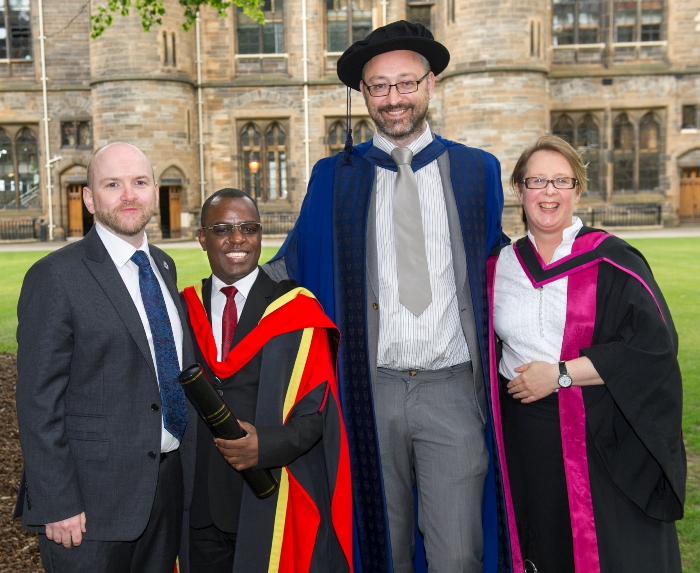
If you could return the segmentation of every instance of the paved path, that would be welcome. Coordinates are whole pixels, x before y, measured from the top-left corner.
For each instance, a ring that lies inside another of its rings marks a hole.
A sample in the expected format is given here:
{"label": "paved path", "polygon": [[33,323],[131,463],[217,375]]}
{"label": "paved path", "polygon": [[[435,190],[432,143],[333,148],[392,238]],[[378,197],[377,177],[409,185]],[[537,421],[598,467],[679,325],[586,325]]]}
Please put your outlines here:
{"label": "paved path", "polygon": [[[625,230],[615,229],[615,234],[624,239],[633,238],[665,238],[700,237],[700,226],[695,227],[682,227],[655,229],[646,230],[642,228],[631,230]],[[0,252],[35,251],[45,251],[56,250],[68,244],[66,241],[52,242],[25,241],[23,242],[0,242]],[[200,249],[199,243],[195,240],[164,240],[157,245],[165,250],[178,249]],[[281,247],[285,237],[280,235],[267,237],[263,236],[262,244],[266,247]]]}

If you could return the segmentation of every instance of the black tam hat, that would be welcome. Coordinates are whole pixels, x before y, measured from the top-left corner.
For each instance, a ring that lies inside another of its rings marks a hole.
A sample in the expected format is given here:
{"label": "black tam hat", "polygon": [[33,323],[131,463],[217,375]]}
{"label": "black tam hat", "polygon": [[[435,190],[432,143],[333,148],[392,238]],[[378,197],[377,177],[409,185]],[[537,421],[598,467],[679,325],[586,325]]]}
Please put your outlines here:
{"label": "black tam hat", "polygon": [[399,50],[410,50],[422,55],[427,59],[430,65],[430,69],[436,76],[444,70],[450,61],[450,54],[446,47],[434,40],[432,33],[424,25],[411,23],[401,20],[376,29],[364,39],[356,42],[349,47],[337,61],[337,73],[340,80],[348,87],[347,100],[347,135],[345,144],[343,165],[350,165],[352,138],[350,102],[350,89],[359,90],[364,65],[377,55],[388,52]]}
{"label": "black tam hat", "polygon": [[409,50],[419,53],[428,60],[432,72],[437,75],[447,67],[450,59],[450,54],[446,47],[434,40],[432,33],[424,25],[411,23],[401,20],[373,30],[365,39],[356,42],[347,49],[337,61],[337,73],[340,80],[347,86],[358,91],[364,65],[377,55],[395,50]]}

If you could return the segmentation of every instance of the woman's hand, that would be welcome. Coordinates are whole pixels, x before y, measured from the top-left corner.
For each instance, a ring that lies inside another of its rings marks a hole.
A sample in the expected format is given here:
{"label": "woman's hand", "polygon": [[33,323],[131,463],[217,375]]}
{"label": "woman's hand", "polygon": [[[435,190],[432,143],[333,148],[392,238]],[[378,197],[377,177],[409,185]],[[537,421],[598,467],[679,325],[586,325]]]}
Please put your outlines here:
{"label": "woman's hand", "polygon": [[[553,364],[541,361],[535,361],[519,366],[513,370],[520,374],[507,384],[509,394],[525,403],[530,403],[543,398],[549,395],[559,388],[559,370],[558,363]],[[567,370],[574,386],[580,386],[603,385],[604,383],[589,358],[583,356],[575,359],[566,361]]]}
{"label": "woman's hand", "polygon": [[552,364],[541,361],[534,361],[528,364],[522,365],[514,369],[519,375],[508,383],[507,388],[509,394],[525,403],[530,403],[548,396],[559,388],[558,380],[559,376],[559,371],[558,364]]}

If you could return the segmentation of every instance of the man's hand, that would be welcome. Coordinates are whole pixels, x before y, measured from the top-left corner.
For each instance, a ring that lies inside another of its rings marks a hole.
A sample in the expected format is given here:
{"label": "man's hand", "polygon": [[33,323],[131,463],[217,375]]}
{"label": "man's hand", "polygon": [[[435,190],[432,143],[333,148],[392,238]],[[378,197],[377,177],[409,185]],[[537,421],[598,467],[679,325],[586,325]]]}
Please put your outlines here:
{"label": "man's hand", "polygon": [[79,546],[82,541],[82,534],[86,532],[86,520],[85,511],[80,514],[58,522],[50,523],[45,525],[45,532],[48,539],[54,541],[58,544],[62,544],[67,550],[74,546]]}
{"label": "man's hand", "polygon": [[507,387],[509,394],[525,403],[530,403],[536,401],[552,394],[559,386],[558,382],[559,374],[558,365],[539,361],[536,361],[520,366],[514,369],[519,375],[508,383]]}
{"label": "man's hand", "polygon": [[247,433],[246,437],[236,440],[226,440],[219,438],[215,439],[215,443],[218,450],[227,462],[235,469],[239,471],[253,467],[258,463],[258,440],[256,430],[254,426],[246,422],[240,421],[240,425]]}

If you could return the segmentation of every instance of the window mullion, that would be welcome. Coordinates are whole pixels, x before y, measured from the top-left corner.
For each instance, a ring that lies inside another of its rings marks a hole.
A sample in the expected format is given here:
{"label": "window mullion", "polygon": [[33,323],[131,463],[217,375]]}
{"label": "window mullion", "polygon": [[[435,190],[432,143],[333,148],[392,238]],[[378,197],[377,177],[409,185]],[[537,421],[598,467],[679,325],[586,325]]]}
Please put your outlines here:
{"label": "window mullion", "polygon": [[[5,22],[5,34],[6,56],[9,62],[11,59],[11,32],[10,25],[9,4],[9,0],[1,0],[4,2],[5,10],[4,14]],[[10,69],[11,72],[11,66]]]}
{"label": "window mullion", "polygon": [[259,24],[258,25],[258,47],[259,45],[258,51],[259,55],[264,53],[264,32],[263,25]]}

